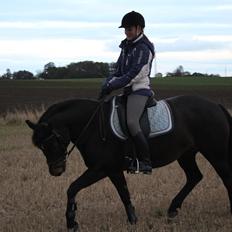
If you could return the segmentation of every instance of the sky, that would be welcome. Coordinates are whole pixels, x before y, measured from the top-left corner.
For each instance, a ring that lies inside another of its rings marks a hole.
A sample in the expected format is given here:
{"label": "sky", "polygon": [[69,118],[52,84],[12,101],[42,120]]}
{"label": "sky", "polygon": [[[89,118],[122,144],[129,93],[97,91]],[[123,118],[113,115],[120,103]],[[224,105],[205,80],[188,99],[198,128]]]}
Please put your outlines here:
{"label": "sky", "polygon": [[65,66],[73,62],[89,60],[101,62],[115,62],[119,56],[120,50],[118,46],[125,37],[124,29],[118,29],[123,15],[133,10],[142,13],[146,20],[145,35],[155,44],[156,55],[151,76],[158,72],[166,73],[174,71],[179,65],[183,66],[185,71],[219,74],[223,76],[232,76],[232,0],[139,0],[128,1],[116,0],[99,1],[95,0],[45,0],[36,1],[26,0],[9,0],[0,2],[0,74],[5,73],[8,67],[12,72],[22,70],[28,70],[35,74],[43,71],[44,65],[50,62],[54,62],[56,66]]}

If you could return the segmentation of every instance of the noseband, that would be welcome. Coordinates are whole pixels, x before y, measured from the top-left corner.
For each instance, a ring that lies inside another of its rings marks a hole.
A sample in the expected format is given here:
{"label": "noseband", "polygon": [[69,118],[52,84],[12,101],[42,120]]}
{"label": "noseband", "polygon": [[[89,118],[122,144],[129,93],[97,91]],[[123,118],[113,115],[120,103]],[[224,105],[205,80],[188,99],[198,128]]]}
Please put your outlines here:
{"label": "noseband", "polygon": [[57,141],[60,147],[60,149],[64,150],[64,155],[60,158],[59,158],[55,161],[48,162],[47,160],[47,162],[49,166],[56,166],[61,162],[65,162],[68,156],[68,152],[66,147],[64,143],[61,141],[65,141],[64,140],[63,136],[58,133],[57,131],[53,130],[52,129],[52,134],[47,138],[44,140],[40,147],[43,151],[45,150],[44,146],[43,144],[46,143],[52,139],[55,138]]}

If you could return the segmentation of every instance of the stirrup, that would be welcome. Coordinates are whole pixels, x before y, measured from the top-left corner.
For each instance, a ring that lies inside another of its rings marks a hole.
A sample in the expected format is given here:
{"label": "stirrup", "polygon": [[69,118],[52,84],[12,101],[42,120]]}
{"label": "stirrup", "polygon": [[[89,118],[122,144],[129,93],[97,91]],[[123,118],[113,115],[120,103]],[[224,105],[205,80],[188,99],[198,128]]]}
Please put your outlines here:
{"label": "stirrup", "polygon": [[[134,169],[127,169],[127,173],[134,174],[139,174],[140,173],[139,169],[140,165],[139,167],[139,161],[136,157],[135,159],[131,161],[130,167],[134,167],[133,168]],[[136,166],[135,166],[134,166],[134,162],[136,162]],[[134,168],[135,167],[135,170]]]}

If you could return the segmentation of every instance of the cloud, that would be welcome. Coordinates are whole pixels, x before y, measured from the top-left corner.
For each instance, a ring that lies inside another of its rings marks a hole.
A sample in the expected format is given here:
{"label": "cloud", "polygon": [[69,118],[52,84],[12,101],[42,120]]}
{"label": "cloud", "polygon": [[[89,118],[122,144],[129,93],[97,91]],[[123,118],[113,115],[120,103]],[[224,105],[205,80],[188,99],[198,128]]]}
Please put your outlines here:
{"label": "cloud", "polygon": [[188,29],[205,28],[211,29],[220,28],[232,28],[232,27],[231,23],[212,23],[204,22],[200,23],[196,22],[175,22],[171,23],[149,23],[147,27],[161,29],[159,28],[164,28],[169,29],[167,28],[182,29]]}
{"label": "cloud", "polygon": [[99,28],[116,27],[118,24],[110,22],[88,22],[68,21],[64,21],[58,20],[54,21],[50,20],[48,21],[44,20],[46,21],[36,21],[32,22],[26,21],[0,21],[0,28],[5,29],[80,29]]}
{"label": "cloud", "polygon": [[189,1],[179,0],[174,2],[173,0],[159,0],[155,2],[150,0],[141,1],[135,0],[132,5],[129,1],[116,0],[108,1],[101,4],[96,0],[69,0],[65,1],[59,0],[39,1],[19,0],[15,0],[13,5],[10,1],[6,1],[1,4],[0,15],[0,66],[11,67],[24,67],[36,70],[36,64],[43,64],[48,61],[53,61],[62,65],[66,62],[74,62],[87,59],[90,60],[110,62],[116,60],[120,51],[118,45],[125,36],[123,30],[117,28],[120,23],[122,16],[129,11],[134,10],[141,12],[145,17],[146,23],[145,33],[155,44],[157,52],[157,61],[167,66],[180,64],[191,65],[195,69],[194,62],[201,66],[215,64],[215,68],[222,63],[227,62],[231,63],[232,37],[231,11],[232,5],[229,0],[211,0],[199,1],[201,0]]}
{"label": "cloud", "polygon": [[5,72],[6,68],[10,68],[12,71],[23,70],[25,69],[32,72],[42,68],[45,64],[49,62],[53,62],[59,66],[64,66],[72,62],[77,62],[85,60],[108,62],[116,61],[118,55],[118,51],[116,52],[108,50],[107,47],[108,40],[104,41],[96,40],[92,39],[74,39],[61,38],[57,39],[48,39],[38,40],[34,39],[30,40],[0,40],[0,69],[1,73]]}
{"label": "cloud", "polygon": [[[20,57],[26,59],[37,59],[56,60],[69,59],[71,60],[96,59],[108,61],[115,61],[119,54],[120,50],[113,40],[98,40],[74,39],[58,38],[60,39],[28,40],[0,40],[1,57],[8,59],[20,59]],[[196,39],[203,43],[203,45],[191,48],[188,40],[184,41],[178,38],[153,38],[157,43],[157,59],[164,59],[192,61],[196,61],[203,62],[201,61],[225,60],[232,61],[232,49],[217,49],[216,46],[212,49],[206,47],[204,43],[211,39],[211,37],[205,37],[195,36],[191,42],[191,46],[196,45]],[[227,40],[232,39],[229,35],[218,39],[215,35],[214,39]],[[113,46],[116,49],[112,49]]]}
{"label": "cloud", "polygon": [[114,57],[116,53],[106,50],[105,43],[108,41],[103,42],[98,40],[69,39],[64,39],[60,38],[58,39],[31,40],[0,40],[0,44],[1,56],[6,58],[13,57],[19,57],[44,58],[53,60],[54,59],[66,59],[68,58],[73,60],[82,58],[91,59],[91,57],[98,57],[101,59],[109,59]]}
{"label": "cloud", "polygon": [[218,5],[211,7],[207,8],[210,10],[217,11],[231,11],[232,9],[232,4],[220,4],[222,5]]}
{"label": "cloud", "polygon": [[228,62],[229,64],[232,59],[232,51],[226,50],[205,50],[203,51],[186,51],[166,52],[162,52],[158,53],[157,58],[158,59],[166,59],[178,61],[182,62],[182,61],[186,62],[187,61],[194,62],[198,62],[199,63],[204,62],[208,63],[222,60],[221,61],[226,63]]}
{"label": "cloud", "polygon": [[196,35],[198,36],[193,36],[193,39],[196,40],[202,41],[215,42],[231,42],[232,44],[232,35]]}
{"label": "cloud", "polygon": [[157,53],[158,52],[179,52],[186,51],[192,52],[196,51],[221,50],[232,50],[232,35],[200,35],[192,35],[194,36],[190,36],[168,37],[151,37],[151,41],[153,41],[155,45]]}
{"label": "cloud", "polygon": [[[36,21],[0,21],[0,29],[85,29],[87,30],[93,28],[118,28],[119,23],[117,22],[110,21],[106,22],[102,21],[97,21],[93,22],[74,20],[70,21],[66,20],[38,20]],[[147,28],[150,30],[155,28],[156,29],[164,28],[166,29],[175,28],[173,29],[204,28],[211,28],[209,29],[216,28],[222,28],[227,29],[232,28],[232,27],[231,23],[210,23],[202,22],[204,23],[192,22],[175,22],[171,23],[147,23],[146,29]]]}

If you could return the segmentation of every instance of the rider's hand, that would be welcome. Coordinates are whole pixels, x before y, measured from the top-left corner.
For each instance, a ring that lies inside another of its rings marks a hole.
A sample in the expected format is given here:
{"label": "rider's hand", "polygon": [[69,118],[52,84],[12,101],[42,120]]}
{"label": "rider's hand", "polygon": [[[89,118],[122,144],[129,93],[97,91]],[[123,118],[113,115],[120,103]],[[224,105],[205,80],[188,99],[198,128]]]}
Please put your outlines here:
{"label": "rider's hand", "polygon": [[100,100],[104,98],[112,92],[112,91],[111,87],[109,83],[105,83],[102,87],[101,91],[98,98]]}

